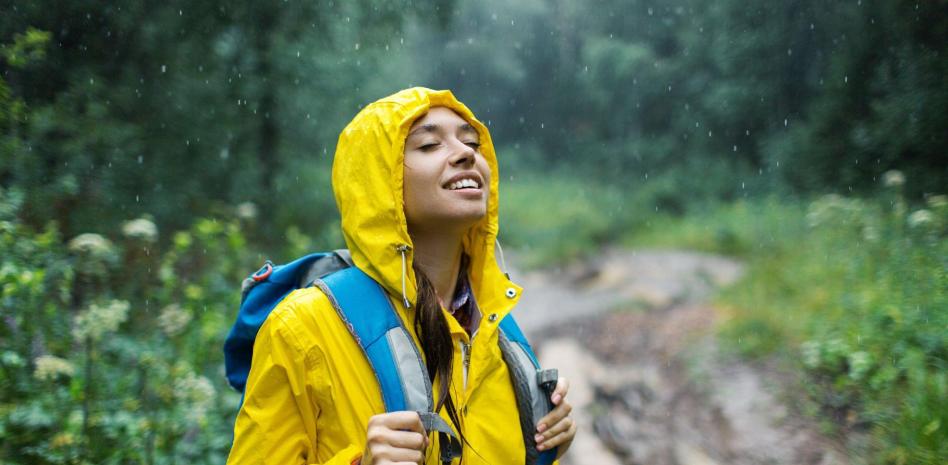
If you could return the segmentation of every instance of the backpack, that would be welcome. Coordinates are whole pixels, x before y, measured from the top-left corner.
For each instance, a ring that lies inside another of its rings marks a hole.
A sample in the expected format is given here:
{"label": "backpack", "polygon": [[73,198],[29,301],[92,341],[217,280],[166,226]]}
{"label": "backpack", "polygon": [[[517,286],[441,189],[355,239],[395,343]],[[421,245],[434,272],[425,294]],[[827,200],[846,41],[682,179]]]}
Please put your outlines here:
{"label": "backpack", "polygon": [[[461,454],[461,445],[450,426],[435,412],[431,386],[427,371],[418,349],[381,286],[353,264],[348,250],[341,249],[328,253],[313,253],[284,265],[274,265],[269,261],[243,281],[241,304],[236,320],[224,343],[225,370],[228,383],[240,392],[244,391],[251,364],[254,340],[259,329],[273,309],[293,290],[313,286],[320,288],[362,349],[377,378],[387,412],[410,410],[418,413],[427,432],[438,431],[442,463],[447,464]],[[535,424],[553,408],[549,399],[558,377],[556,369],[541,370],[533,351],[512,315],[508,314],[500,323],[499,344],[513,382],[526,449],[526,465],[549,465],[556,458],[556,449],[538,452],[534,438]]]}

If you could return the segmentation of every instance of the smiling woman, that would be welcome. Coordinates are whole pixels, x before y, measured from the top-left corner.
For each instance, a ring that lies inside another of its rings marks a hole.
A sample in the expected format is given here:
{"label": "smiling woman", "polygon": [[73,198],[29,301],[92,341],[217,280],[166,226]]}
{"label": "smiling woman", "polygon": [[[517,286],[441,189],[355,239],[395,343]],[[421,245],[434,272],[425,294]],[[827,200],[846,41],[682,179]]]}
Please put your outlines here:
{"label": "smiling woman", "polygon": [[[498,231],[498,180],[496,156],[487,128],[449,92],[414,87],[377,101],[362,110],[340,135],[333,167],[333,188],[342,218],[342,228],[354,266],[382,288],[389,306],[362,313],[369,322],[345,320],[339,303],[325,286],[310,286],[292,292],[274,308],[257,334],[244,400],[235,427],[235,439],[228,464],[386,464],[391,463],[550,464],[569,447],[576,430],[567,400],[568,382],[540,368],[510,313],[519,299],[521,290],[495,261],[494,248]],[[422,382],[405,385],[406,399],[416,392],[430,400],[421,409],[393,408],[372,355],[377,339],[363,342],[352,327],[383,321],[390,311],[418,350],[400,348],[389,332],[384,339],[397,360],[397,371],[408,378],[416,358]],[[449,446],[457,437],[460,447]]]}
{"label": "smiling woman", "polygon": [[411,235],[425,231],[443,234],[446,228],[457,234],[462,233],[486,215],[490,176],[490,169],[485,159],[479,152],[480,143],[477,130],[454,112],[446,107],[435,107],[413,125],[406,140],[404,156],[404,191],[405,213]]}

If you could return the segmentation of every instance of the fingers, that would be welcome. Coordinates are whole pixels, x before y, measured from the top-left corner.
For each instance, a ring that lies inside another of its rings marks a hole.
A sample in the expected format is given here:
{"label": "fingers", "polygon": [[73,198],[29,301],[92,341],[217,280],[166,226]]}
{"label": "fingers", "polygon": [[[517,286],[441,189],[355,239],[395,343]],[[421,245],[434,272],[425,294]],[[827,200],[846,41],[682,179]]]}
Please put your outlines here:
{"label": "fingers", "polygon": [[408,411],[399,411],[372,416],[368,422],[370,428],[374,424],[396,430],[413,431],[423,435],[427,435],[419,416],[416,412]]}
{"label": "fingers", "polygon": [[538,442],[537,450],[543,451],[566,444],[570,444],[575,436],[577,426],[571,418],[567,417],[562,421],[551,428],[549,432],[543,435],[549,438]]}
{"label": "fingers", "polygon": [[366,445],[363,461],[366,465],[397,463],[421,463],[424,459],[424,452],[428,444],[428,439],[417,412],[393,412],[372,416],[368,423]]}
{"label": "fingers", "polygon": [[423,450],[427,445],[427,437],[419,433],[411,431],[390,431],[387,436],[387,441],[389,445],[399,448],[403,448],[417,450]]}
{"label": "fingers", "polygon": [[564,444],[570,444],[576,432],[575,422],[569,416],[573,406],[564,399],[569,389],[569,382],[566,378],[560,377],[551,397],[551,401],[556,407],[538,422],[535,440],[537,444],[537,448],[541,451]]}
{"label": "fingers", "polygon": [[567,378],[563,377],[559,377],[555,388],[551,397],[551,400],[554,405],[559,405],[560,401],[565,397],[568,391],[569,387],[569,382]]}
{"label": "fingers", "polygon": [[537,429],[538,433],[542,433],[551,425],[555,425],[570,414],[572,407],[569,401],[561,400],[560,404],[555,407],[552,411],[545,416],[538,422]]}

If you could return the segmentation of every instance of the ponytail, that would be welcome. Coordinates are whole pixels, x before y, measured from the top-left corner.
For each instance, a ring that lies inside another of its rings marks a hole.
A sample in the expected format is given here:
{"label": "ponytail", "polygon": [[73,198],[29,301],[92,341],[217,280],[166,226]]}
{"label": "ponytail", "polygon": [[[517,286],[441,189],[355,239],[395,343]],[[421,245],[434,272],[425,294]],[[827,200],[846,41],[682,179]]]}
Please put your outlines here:
{"label": "ponytail", "polygon": [[449,390],[452,380],[454,345],[447,322],[441,309],[435,288],[431,282],[418,266],[412,264],[418,286],[417,291],[417,301],[415,310],[414,327],[419,339],[422,350],[425,355],[425,361],[430,380],[432,384],[436,378],[440,379],[440,384],[436,399],[435,412],[440,412],[443,406],[446,410],[449,417],[464,444],[466,441],[461,430],[459,418]]}

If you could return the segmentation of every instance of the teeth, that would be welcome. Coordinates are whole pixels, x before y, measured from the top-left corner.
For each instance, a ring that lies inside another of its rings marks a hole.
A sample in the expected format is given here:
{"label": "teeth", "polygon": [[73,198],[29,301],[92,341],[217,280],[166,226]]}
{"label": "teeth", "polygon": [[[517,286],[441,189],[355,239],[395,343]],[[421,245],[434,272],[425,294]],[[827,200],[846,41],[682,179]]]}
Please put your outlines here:
{"label": "teeth", "polygon": [[466,178],[455,182],[447,187],[451,190],[455,190],[463,188],[478,188],[478,183],[472,179]]}

